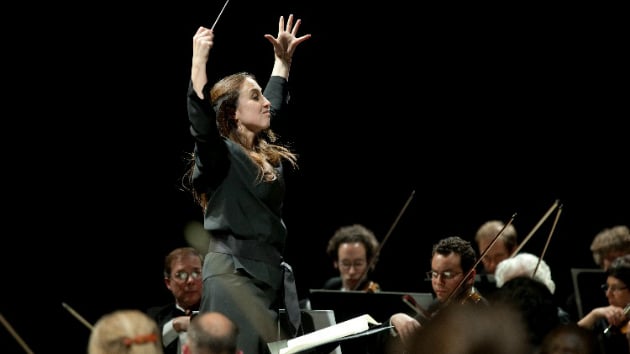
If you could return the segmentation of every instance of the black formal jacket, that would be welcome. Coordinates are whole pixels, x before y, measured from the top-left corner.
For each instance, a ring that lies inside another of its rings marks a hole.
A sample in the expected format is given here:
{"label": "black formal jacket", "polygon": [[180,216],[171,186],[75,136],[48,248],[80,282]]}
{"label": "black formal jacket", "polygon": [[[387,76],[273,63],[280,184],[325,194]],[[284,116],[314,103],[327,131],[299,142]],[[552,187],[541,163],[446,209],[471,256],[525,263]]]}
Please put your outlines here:
{"label": "black formal jacket", "polygon": [[[185,312],[176,307],[174,302],[166,305],[160,306],[156,306],[149,308],[146,312],[149,316],[155,320],[158,326],[161,335],[164,324],[171,320],[175,317],[182,316],[186,315]],[[168,345],[164,347],[164,354],[177,354],[177,351],[179,339],[176,339]]]}
{"label": "black formal jacket", "polygon": [[[226,245],[232,252],[219,251],[232,254],[237,267],[245,269],[250,275],[277,289],[282,283],[283,270],[279,264],[285,247],[287,232],[282,216],[282,209],[285,193],[284,169],[281,162],[276,168],[278,178],[274,181],[261,183],[259,179],[259,171],[245,150],[234,142],[221,136],[216,125],[215,113],[208,99],[201,100],[194,92],[191,81],[188,91],[188,108],[191,133],[195,141],[194,149],[196,162],[192,178],[193,186],[199,193],[206,193],[209,199],[204,216],[204,228],[210,231],[216,241],[226,235],[230,236]],[[271,76],[264,90],[264,96],[272,103],[271,110],[272,121],[275,125],[282,120],[289,97],[287,80],[278,76]],[[209,85],[205,85],[203,93],[209,97]],[[204,276],[212,275],[207,272]]]}
{"label": "black formal jacket", "polygon": [[[321,289],[334,290],[341,290],[342,288],[342,281],[341,277],[337,276],[335,277],[329,278],[324,284]],[[369,279],[365,279],[359,285],[356,290],[365,290],[371,282]]]}

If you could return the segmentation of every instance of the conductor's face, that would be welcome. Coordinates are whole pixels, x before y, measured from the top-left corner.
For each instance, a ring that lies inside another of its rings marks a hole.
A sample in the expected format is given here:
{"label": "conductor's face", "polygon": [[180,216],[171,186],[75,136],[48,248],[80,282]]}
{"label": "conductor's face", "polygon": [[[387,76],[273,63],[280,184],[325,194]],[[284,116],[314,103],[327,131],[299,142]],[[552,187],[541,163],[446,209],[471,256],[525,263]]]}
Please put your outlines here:
{"label": "conductor's face", "polygon": [[262,93],[262,89],[255,80],[248,78],[243,84],[240,90],[239,95],[235,118],[240,124],[244,128],[256,134],[261,131],[270,127],[271,111],[271,103]]}

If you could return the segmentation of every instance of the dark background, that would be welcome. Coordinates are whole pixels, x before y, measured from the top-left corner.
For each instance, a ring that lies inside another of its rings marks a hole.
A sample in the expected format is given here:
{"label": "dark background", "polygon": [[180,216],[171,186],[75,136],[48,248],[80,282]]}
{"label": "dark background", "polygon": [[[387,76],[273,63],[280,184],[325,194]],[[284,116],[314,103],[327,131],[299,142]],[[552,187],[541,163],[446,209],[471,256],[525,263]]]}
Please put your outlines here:
{"label": "dark background", "polygon": [[[628,202],[627,57],[617,8],[531,6],[427,5],[398,1],[354,7],[331,1],[230,1],[215,30],[215,42],[210,61],[214,79],[238,71],[251,71],[265,84],[274,61],[271,47],[263,34],[277,34],[278,16],[293,13],[304,21],[299,33],[314,35],[297,49],[291,74],[292,122],[277,133],[300,154],[300,169],[288,172],[285,220],[290,234],[285,257],[294,268],[301,297],[336,273],[325,253],[326,242],[339,226],[360,222],[373,230],[382,241],[414,190],[416,194],[383,247],[373,278],[387,291],[417,291],[422,289],[432,244],[444,236],[459,235],[471,241],[478,226],[489,219],[513,220],[520,236],[525,238],[557,199],[563,208],[545,255],[557,284],[557,297],[562,300],[571,292],[570,267],[594,267],[589,248],[594,235],[605,227],[630,223]],[[199,25],[211,26],[224,3],[189,1],[162,5],[90,4],[90,8],[32,7],[13,13],[22,20],[6,31],[5,84],[11,89],[5,93],[5,228],[3,238],[1,312],[34,352],[84,353],[90,331],[61,306],[64,301],[93,324],[102,314],[121,308],[144,308],[171,300],[161,278],[163,256],[174,247],[185,245],[184,227],[201,219],[201,213],[179,186],[186,154],[193,148],[187,124],[185,95],[189,77],[192,36]],[[555,218],[553,213],[522,250],[541,255]],[[0,333],[2,353],[23,352],[4,328]]]}

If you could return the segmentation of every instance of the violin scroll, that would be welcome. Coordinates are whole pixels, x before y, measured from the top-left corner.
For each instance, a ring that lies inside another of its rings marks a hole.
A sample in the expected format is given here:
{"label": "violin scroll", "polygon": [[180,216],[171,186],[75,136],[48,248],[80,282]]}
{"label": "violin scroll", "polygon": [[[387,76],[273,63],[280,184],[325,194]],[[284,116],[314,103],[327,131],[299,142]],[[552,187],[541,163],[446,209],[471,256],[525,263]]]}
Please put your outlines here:
{"label": "violin scroll", "polygon": [[380,285],[377,283],[373,281],[368,281],[370,282],[367,282],[365,287],[361,290],[369,293],[375,293],[379,291],[380,291]]}

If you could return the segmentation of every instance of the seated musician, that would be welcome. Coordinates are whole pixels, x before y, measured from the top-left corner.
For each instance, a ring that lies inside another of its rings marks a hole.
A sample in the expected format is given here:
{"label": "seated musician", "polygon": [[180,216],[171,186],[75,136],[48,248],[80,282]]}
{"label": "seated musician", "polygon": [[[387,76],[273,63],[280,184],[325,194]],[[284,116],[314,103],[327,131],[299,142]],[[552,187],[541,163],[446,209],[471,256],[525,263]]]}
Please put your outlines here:
{"label": "seated musician", "polygon": [[579,326],[590,329],[597,335],[604,354],[613,353],[629,353],[630,323],[630,287],[630,255],[626,255],[614,259],[606,271],[607,278],[606,283],[601,286],[609,302],[609,306],[599,307],[592,310],[577,322]]}
{"label": "seated musician", "polygon": [[327,254],[332,259],[334,268],[339,271],[339,276],[332,277],[325,282],[323,289],[348,291],[349,290],[376,292],[380,290],[380,285],[368,279],[367,272],[373,270],[375,266],[379,243],[372,231],[360,224],[356,224],[340,227],[329,240],[327,247]]}
{"label": "seated musician", "polygon": [[[492,243],[492,247],[481,260],[483,266],[480,273],[485,274],[494,274],[496,270],[497,265],[502,261],[509,258],[513,252],[517,249],[518,245],[517,233],[513,224],[505,225],[501,220],[490,220],[480,226],[475,235],[475,240],[480,254],[483,253]],[[495,237],[501,231],[500,235],[495,242]]]}
{"label": "seated musician", "polygon": [[474,286],[476,272],[475,268],[478,263],[475,251],[469,242],[456,235],[439,240],[432,248],[431,269],[426,275],[431,279],[432,289],[435,294],[435,301],[426,309],[418,308],[418,313],[414,315],[403,313],[394,314],[390,318],[390,323],[393,327],[393,331],[385,332],[389,337],[379,339],[379,345],[385,347],[384,353],[399,352],[395,348],[411,343],[423,325],[429,325],[432,317],[436,315],[438,311],[447,306],[458,304],[469,304],[487,306],[488,301]]}

